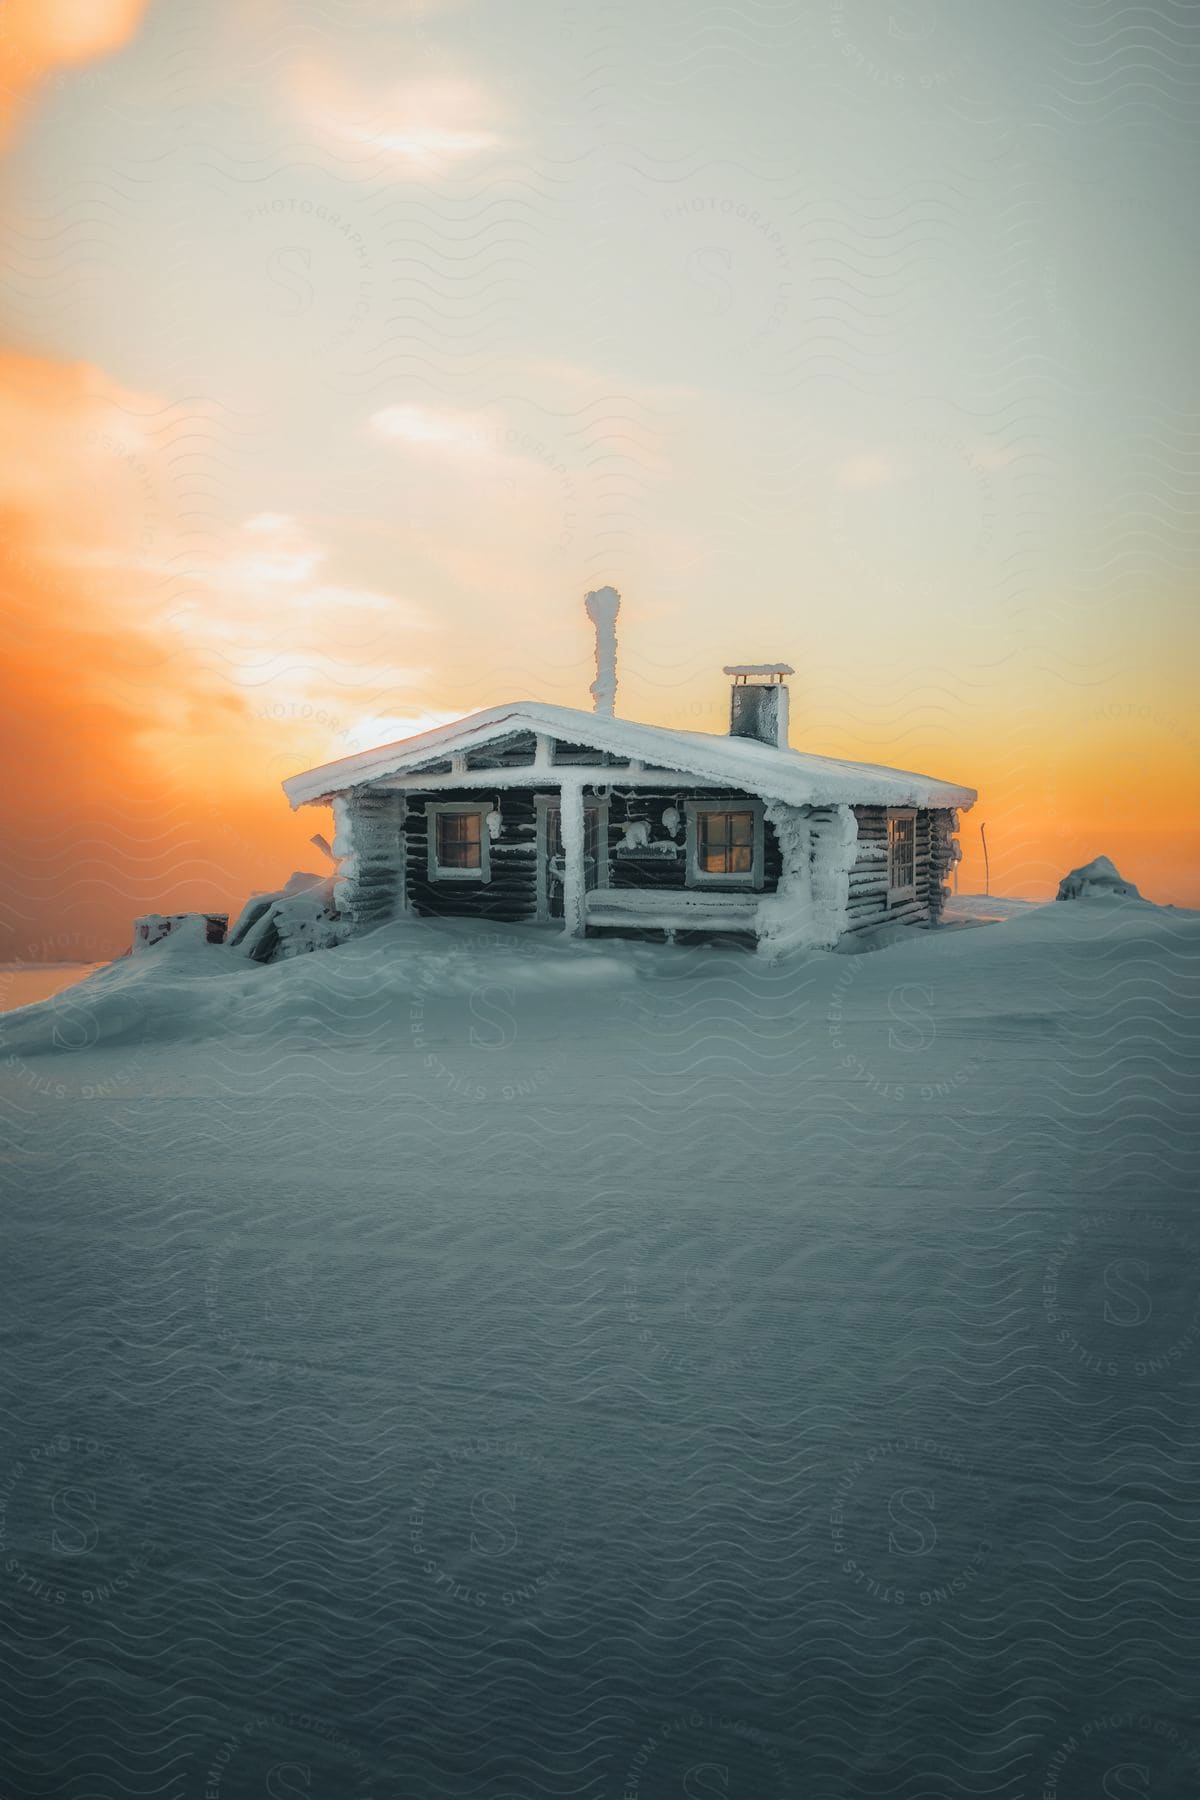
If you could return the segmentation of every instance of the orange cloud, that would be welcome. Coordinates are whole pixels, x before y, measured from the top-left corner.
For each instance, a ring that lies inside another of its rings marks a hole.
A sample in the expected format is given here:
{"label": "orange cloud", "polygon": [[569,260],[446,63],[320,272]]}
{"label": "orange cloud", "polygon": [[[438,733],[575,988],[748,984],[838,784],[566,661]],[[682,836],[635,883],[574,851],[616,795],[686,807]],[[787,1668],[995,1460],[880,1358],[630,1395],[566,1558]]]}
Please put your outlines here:
{"label": "orange cloud", "polygon": [[12,771],[6,818],[7,884],[0,907],[5,957],[100,956],[128,945],[131,916],[140,911],[236,907],[251,888],[274,885],[294,867],[312,864],[305,831],[290,820],[271,766],[281,738],[279,723],[236,685],[207,640],[195,641],[173,623],[184,592],[163,575],[177,538],[170,491],[161,484],[161,438],[187,426],[153,398],[123,389],[91,366],[0,354],[0,585],[7,634],[0,685],[0,753]]}
{"label": "orange cloud", "polygon": [[146,10],[147,0],[10,0],[0,13],[0,143],[11,134],[23,102],[46,79],[58,69],[75,66],[113,53],[133,37]]}

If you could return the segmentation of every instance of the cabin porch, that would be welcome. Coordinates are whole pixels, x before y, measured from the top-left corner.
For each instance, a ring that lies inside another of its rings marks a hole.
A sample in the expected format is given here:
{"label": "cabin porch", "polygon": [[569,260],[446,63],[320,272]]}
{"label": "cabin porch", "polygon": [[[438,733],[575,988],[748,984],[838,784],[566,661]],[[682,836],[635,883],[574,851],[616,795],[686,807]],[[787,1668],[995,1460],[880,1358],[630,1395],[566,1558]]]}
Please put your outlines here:
{"label": "cabin porch", "polygon": [[743,789],[563,741],[517,733],[394,776],[367,782],[336,797],[337,907],[361,931],[401,914],[555,923],[570,937],[599,933],[737,935],[753,941],[776,928],[758,904],[782,887],[813,913],[813,943],[832,944],[842,936],[886,924],[930,925],[940,914],[954,853],[955,815],[950,810],[879,806],[780,805]]}
{"label": "cabin porch", "polygon": [[362,930],[407,910],[421,916],[458,915],[500,920],[559,922],[570,936],[615,929],[671,933],[680,930],[752,932],[758,898],[778,887],[782,862],[776,834],[758,797],[662,771],[615,771],[616,781],[599,781],[600,770],[554,770],[554,779],[514,780],[510,769],[500,773],[455,772],[454,783],[424,780],[403,788],[379,784],[355,790],[340,803],[335,851],[342,860],[337,901]]}

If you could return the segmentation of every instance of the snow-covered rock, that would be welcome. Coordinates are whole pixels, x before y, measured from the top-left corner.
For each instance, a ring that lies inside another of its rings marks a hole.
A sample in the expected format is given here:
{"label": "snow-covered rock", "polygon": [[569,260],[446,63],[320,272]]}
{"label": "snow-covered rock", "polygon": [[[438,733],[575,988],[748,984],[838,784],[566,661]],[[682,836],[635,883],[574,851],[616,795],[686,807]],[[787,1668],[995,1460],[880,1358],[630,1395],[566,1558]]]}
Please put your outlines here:
{"label": "snow-covered rock", "polygon": [[338,917],[334,899],[334,877],[295,871],[280,891],[255,895],[247,902],[228,936],[229,948],[255,962],[272,962],[341,943],[346,934],[346,924]]}
{"label": "snow-covered rock", "polygon": [[170,938],[177,942],[184,941],[194,944],[219,944],[224,941],[228,924],[228,914],[185,913],[173,915],[147,914],[135,919],[131,949],[134,954],[140,954]]}
{"label": "snow-covered rock", "polygon": [[1105,898],[1118,896],[1140,900],[1143,898],[1135,885],[1124,880],[1110,859],[1104,856],[1098,856],[1090,862],[1071,871],[1061,879],[1056,899],[1060,901],[1067,900]]}

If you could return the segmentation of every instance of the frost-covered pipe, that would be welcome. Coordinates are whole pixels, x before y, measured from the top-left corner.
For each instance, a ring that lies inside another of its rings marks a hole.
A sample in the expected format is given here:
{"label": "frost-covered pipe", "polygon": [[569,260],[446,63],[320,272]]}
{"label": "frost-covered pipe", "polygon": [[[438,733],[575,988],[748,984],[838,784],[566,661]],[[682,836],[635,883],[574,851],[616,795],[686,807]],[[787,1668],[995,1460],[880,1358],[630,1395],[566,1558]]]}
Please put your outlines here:
{"label": "frost-covered pipe", "polygon": [[591,686],[595,714],[614,716],[616,685],[616,620],[620,605],[620,595],[614,587],[607,586],[585,594],[585,607],[596,631],[596,678]]}

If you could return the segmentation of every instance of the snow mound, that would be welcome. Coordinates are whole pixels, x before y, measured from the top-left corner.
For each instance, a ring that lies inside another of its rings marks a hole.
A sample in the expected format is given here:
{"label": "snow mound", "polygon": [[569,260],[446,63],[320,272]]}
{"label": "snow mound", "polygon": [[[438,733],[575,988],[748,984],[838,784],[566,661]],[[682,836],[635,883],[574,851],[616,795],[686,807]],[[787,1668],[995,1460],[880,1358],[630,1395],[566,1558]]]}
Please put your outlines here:
{"label": "snow mound", "polygon": [[296,871],[280,891],[251,895],[229,934],[228,945],[254,962],[268,963],[340,944],[349,934],[349,923],[338,918],[334,896],[334,877]]}
{"label": "snow mound", "polygon": [[[509,1008],[524,1038],[568,1037],[580,1015],[591,1025],[612,1011],[624,1023],[623,1008],[643,960],[606,945],[566,940],[541,928],[456,921],[402,920],[340,945],[333,954],[304,954],[307,942],[263,960],[248,952],[249,930],[241,943],[208,944],[187,933],[173,933],[135,957],[124,957],[47,1001],[0,1014],[0,1057],[21,1058],[63,1050],[221,1040],[225,1043],[390,1050],[412,1047],[415,1034],[434,1041],[445,1014],[448,1031],[482,1034],[488,1009]],[[292,895],[287,905],[315,904],[312,894]]]}
{"label": "snow mound", "polygon": [[228,915],[195,913],[167,915],[153,913],[140,916],[135,922],[130,954],[137,955],[157,946],[169,936],[177,939],[185,939],[193,944],[222,943],[225,938],[228,922]]}
{"label": "snow mound", "polygon": [[1071,871],[1061,879],[1056,899],[1060,901],[1068,900],[1122,897],[1138,900],[1143,898],[1135,885],[1124,880],[1110,859],[1104,856],[1098,856],[1090,862]]}

